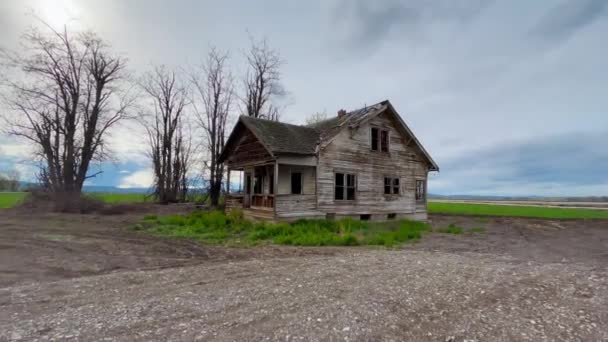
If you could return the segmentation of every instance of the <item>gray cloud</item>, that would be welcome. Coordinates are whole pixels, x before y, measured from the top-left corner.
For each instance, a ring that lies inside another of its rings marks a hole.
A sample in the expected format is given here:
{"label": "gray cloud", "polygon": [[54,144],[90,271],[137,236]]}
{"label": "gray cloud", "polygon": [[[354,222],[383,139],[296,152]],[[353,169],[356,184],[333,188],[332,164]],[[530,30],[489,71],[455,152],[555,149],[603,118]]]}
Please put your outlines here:
{"label": "gray cloud", "polygon": [[532,35],[548,41],[558,41],[566,39],[579,30],[591,24],[607,14],[608,1],[604,0],[577,0],[575,1],[567,0],[556,6],[549,11],[531,31]]}
{"label": "gray cloud", "polygon": [[355,0],[357,1],[342,0],[335,5],[333,20],[334,26],[340,29],[346,44],[354,48],[373,48],[394,34],[405,40],[415,40],[424,35],[427,28],[439,22],[455,22],[463,24],[473,19],[483,8],[492,2],[479,0],[473,1],[453,1],[443,0],[430,2],[389,0],[375,1]]}
{"label": "gray cloud", "polygon": [[[608,131],[601,133],[592,134],[578,133],[571,133],[488,147],[469,151],[442,163],[442,173],[434,179],[438,185],[435,191],[442,193],[466,192],[472,194],[481,194],[490,189],[499,195],[496,188],[505,187],[502,194],[507,195],[515,194],[534,195],[539,187],[548,187],[556,194],[571,194],[580,189],[597,187],[598,191],[605,190],[602,186],[608,187],[608,149],[596,148],[605,145],[608,139]],[[442,180],[443,174],[448,175],[448,180]]]}

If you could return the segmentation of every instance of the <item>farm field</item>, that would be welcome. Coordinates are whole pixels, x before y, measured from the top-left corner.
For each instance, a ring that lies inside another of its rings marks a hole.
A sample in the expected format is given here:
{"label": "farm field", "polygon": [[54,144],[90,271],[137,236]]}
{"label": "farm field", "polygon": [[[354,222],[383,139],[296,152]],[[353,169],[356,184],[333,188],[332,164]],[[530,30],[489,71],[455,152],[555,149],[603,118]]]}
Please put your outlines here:
{"label": "farm field", "polygon": [[439,202],[429,201],[428,206],[429,213],[434,214],[468,215],[485,216],[525,217],[532,218],[559,219],[608,219],[608,210],[603,209],[569,208],[538,206],[491,204],[451,202]]}
{"label": "farm field", "polygon": [[[106,203],[110,204],[133,203],[139,203],[146,202],[146,195],[138,193],[89,193],[88,195],[101,200]],[[12,208],[18,204],[26,198],[27,193],[23,192],[15,192],[17,193],[9,192],[5,192],[7,193],[0,192],[0,209]]]}
{"label": "farm field", "polygon": [[26,193],[20,192],[0,192],[0,209],[6,208],[10,208],[16,205],[22,201],[26,197]]}

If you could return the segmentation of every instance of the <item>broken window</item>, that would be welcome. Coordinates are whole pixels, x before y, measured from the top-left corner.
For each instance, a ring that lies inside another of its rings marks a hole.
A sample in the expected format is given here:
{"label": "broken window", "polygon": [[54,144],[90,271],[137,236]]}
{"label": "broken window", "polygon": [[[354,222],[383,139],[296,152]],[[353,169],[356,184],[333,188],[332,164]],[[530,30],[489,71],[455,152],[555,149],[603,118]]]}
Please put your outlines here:
{"label": "broken window", "polygon": [[389,131],[380,129],[372,126],[371,131],[371,150],[376,151],[389,152]]}
{"label": "broken window", "polygon": [[335,176],[335,193],[334,200],[355,200],[356,184],[356,179],[354,174],[336,173]]}
{"label": "broken window", "polygon": [[424,201],[425,199],[426,194],[425,193],[425,181],[423,180],[417,180],[416,183],[416,200],[419,201]]}

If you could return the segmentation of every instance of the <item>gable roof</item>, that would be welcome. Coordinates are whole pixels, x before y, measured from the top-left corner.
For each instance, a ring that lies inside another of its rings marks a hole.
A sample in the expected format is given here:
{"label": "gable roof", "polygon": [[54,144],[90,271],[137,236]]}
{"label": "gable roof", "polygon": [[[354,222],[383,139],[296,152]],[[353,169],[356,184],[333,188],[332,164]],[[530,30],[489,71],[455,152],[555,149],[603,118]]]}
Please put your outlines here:
{"label": "gable roof", "polygon": [[273,157],[281,154],[314,155],[319,144],[325,146],[331,142],[335,136],[346,127],[356,129],[360,126],[374,117],[388,110],[399,124],[398,128],[414,142],[431,166],[430,170],[435,171],[439,170],[438,166],[402,119],[389,101],[385,100],[376,104],[348,112],[341,117],[336,116],[311,125],[303,126],[274,121],[246,116],[240,116],[238,121],[227,142],[219,160],[223,162],[227,157],[232,145],[237,142],[239,127],[244,127],[251,131],[258,140],[268,151]]}
{"label": "gable roof", "polygon": [[399,124],[399,128],[405,135],[409,136],[427,160],[431,166],[430,171],[439,171],[439,167],[398,113],[387,99],[378,103],[348,112],[341,117],[335,117],[307,126],[319,130],[320,134],[320,140],[321,144],[326,145],[330,143],[333,139],[344,127],[348,127],[352,129],[356,129],[376,116],[388,111],[396,120]]}
{"label": "gable roof", "polygon": [[314,155],[316,152],[316,147],[319,140],[319,131],[310,127],[296,125],[280,122],[246,116],[240,116],[238,122],[227,141],[224,150],[220,156],[220,162],[223,162],[226,158],[231,145],[235,143],[237,138],[237,132],[240,126],[247,128],[266,149],[273,157],[281,154]]}

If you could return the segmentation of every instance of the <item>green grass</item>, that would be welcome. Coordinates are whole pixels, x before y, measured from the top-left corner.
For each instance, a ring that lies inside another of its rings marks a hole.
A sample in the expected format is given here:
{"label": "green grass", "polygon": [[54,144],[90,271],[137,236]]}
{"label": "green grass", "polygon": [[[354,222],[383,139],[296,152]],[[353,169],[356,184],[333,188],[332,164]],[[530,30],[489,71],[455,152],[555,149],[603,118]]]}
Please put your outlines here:
{"label": "green grass", "polygon": [[145,194],[137,193],[85,193],[90,196],[98,199],[106,203],[111,204],[138,203],[142,203],[147,201]]}
{"label": "green grass", "polygon": [[482,216],[504,216],[555,219],[608,219],[608,210],[575,208],[561,208],[533,206],[505,205],[482,204],[460,203],[428,202],[428,211],[433,214],[473,215]]}
{"label": "green grass", "polygon": [[145,217],[142,223],[135,226],[135,230],[143,230],[150,233],[170,237],[196,239],[206,243],[215,244],[242,245],[252,245],[272,243],[282,245],[311,246],[338,246],[371,245],[394,246],[410,241],[420,239],[423,233],[429,230],[429,226],[425,223],[405,220],[386,222],[366,222],[347,219],[334,221],[328,220],[301,220],[291,223],[283,223],[251,222],[243,219],[241,211],[234,211],[226,215],[220,211],[207,212],[198,211],[188,215],[176,215],[161,217],[150,215]]}
{"label": "green grass", "polygon": [[12,192],[8,193],[0,192],[0,209],[3,208],[10,208],[20,203],[25,199],[26,195],[26,193],[22,192]]}
{"label": "green grass", "polygon": [[[96,198],[106,203],[111,204],[137,203],[146,202],[146,195],[142,194],[132,193],[86,193],[86,195]],[[27,192],[7,193],[0,192],[0,209],[5,208],[10,208],[15,206],[22,202],[27,196]]]}

